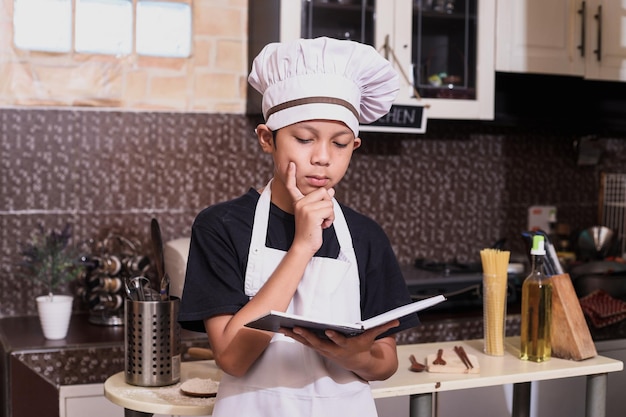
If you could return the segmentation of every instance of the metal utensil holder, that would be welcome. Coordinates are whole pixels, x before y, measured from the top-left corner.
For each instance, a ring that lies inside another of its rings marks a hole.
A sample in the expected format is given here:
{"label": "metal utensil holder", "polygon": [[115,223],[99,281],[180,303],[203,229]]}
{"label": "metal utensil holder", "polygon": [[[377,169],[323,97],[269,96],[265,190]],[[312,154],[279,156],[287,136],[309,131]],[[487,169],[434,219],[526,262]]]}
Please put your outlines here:
{"label": "metal utensil holder", "polygon": [[170,385],[176,383],[180,380],[180,363],[181,359],[180,346],[180,326],[177,321],[180,301],[178,297],[170,296],[169,301],[137,301],[126,299],[125,304],[125,378],[126,382],[133,385],[150,387]]}

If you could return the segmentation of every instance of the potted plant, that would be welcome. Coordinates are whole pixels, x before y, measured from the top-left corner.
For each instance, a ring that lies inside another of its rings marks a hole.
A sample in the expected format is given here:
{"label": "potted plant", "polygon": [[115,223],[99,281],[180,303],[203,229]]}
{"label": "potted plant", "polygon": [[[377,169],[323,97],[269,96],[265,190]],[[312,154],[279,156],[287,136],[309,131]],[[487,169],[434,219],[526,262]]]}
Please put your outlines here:
{"label": "potted plant", "polygon": [[36,297],[38,313],[44,335],[47,339],[54,340],[66,338],[72,313],[73,295],[55,294],[55,292],[60,290],[62,285],[77,279],[83,272],[84,268],[80,260],[78,249],[71,245],[71,227],[68,223],[62,231],[53,230],[46,232],[41,224],[36,230],[28,243],[23,245],[20,253],[23,258],[20,264],[24,276],[46,287],[47,294]]}

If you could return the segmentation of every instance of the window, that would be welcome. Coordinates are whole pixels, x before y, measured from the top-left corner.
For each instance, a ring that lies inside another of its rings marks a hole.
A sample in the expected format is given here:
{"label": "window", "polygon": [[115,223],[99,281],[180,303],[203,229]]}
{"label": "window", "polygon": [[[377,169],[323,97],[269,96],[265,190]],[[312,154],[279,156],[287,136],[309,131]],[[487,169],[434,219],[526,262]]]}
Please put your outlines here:
{"label": "window", "polygon": [[[135,52],[141,55],[168,57],[188,57],[191,53],[192,21],[191,0],[179,1],[129,0],[14,0],[14,43],[17,48],[27,50],[64,53],[72,52],[124,56]],[[136,16],[134,11],[136,5]]]}
{"label": "window", "polygon": [[21,49],[54,52],[70,52],[72,48],[72,0],[14,0],[14,44]]}
{"label": "window", "polygon": [[144,55],[179,57],[186,57],[190,55],[191,43],[191,9],[188,4],[180,3],[145,1],[140,0],[137,5],[137,16],[136,43],[137,53]]}
{"label": "window", "polygon": [[132,12],[132,0],[76,0],[75,43],[75,52],[87,53],[125,55],[132,53],[133,10]]}

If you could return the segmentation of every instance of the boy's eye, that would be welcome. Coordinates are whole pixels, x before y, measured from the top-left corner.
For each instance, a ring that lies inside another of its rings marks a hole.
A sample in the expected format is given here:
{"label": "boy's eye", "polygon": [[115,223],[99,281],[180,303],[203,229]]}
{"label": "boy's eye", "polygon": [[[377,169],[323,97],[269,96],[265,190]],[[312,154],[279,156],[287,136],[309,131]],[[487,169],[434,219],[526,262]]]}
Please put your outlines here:
{"label": "boy's eye", "polygon": [[[310,139],[294,136],[295,140],[299,142],[300,143],[305,144],[310,143],[314,141],[314,139]],[[339,148],[345,148],[347,147],[349,143],[347,141],[346,143],[338,141],[333,141],[332,144]]]}

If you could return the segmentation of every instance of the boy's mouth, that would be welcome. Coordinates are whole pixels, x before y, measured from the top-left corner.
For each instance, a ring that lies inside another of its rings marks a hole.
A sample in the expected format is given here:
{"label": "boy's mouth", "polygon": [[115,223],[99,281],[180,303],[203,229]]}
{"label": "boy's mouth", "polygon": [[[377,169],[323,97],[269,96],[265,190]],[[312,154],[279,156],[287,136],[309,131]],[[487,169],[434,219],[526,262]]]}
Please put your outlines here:
{"label": "boy's mouth", "polygon": [[307,179],[308,184],[314,187],[325,187],[329,182],[329,178],[320,176],[306,176],[306,181]]}

